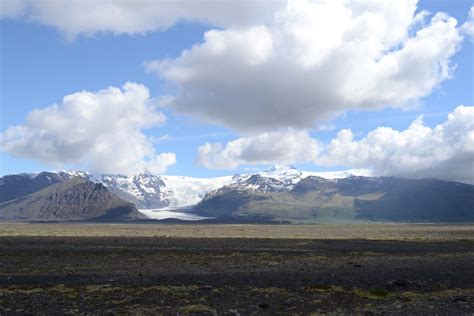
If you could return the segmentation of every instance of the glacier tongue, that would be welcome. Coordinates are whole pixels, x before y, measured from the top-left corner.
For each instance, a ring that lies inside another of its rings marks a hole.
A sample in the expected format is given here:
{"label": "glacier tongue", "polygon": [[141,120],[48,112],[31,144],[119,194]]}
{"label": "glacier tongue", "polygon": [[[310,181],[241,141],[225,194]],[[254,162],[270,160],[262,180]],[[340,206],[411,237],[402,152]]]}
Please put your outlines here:
{"label": "glacier tongue", "polygon": [[195,205],[200,202],[207,192],[214,190],[231,183],[233,181],[231,176],[211,178],[196,178],[184,176],[161,176],[168,190],[169,206],[172,207],[182,207]]}

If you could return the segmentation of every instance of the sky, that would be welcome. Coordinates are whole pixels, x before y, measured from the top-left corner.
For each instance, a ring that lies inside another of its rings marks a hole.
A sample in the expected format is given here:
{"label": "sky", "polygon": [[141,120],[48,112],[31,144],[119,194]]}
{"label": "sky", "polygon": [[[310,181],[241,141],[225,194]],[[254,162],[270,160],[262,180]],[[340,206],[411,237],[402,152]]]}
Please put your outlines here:
{"label": "sky", "polygon": [[328,171],[358,168],[371,170],[373,175],[389,175],[417,178],[430,177],[474,183],[474,110],[473,77],[474,11],[469,0],[399,1],[183,1],[1,0],[0,5],[0,115],[0,174],[66,169],[77,169],[100,173],[136,174],[141,172],[208,177],[250,172],[274,164],[290,164],[307,171]]}

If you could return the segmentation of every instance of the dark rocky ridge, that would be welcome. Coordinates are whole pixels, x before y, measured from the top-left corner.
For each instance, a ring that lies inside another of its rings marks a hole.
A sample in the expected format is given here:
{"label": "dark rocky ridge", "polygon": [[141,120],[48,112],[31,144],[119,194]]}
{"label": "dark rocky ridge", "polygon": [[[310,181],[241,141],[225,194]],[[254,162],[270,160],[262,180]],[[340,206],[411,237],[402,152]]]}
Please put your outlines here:
{"label": "dark rocky ridge", "polygon": [[38,191],[47,187],[54,184],[61,182],[68,179],[63,174],[50,172],[42,172],[36,175],[27,174],[7,175],[0,178],[1,183],[0,198],[0,202],[3,202],[15,199],[22,196]]}
{"label": "dark rocky ridge", "polygon": [[133,204],[120,199],[106,189],[105,185],[88,181],[78,177],[51,185],[41,190],[0,204],[0,220],[19,220],[32,221],[37,220],[41,221],[50,220],[130,220],[143,219],[146,217],[139,212]]}

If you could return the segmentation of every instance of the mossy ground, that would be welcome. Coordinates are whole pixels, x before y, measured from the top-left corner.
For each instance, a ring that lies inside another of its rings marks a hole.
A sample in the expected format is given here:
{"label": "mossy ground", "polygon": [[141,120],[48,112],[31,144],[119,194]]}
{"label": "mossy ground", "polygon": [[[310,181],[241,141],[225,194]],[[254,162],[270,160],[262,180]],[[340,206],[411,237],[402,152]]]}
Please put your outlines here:
{"label": "mossy ground", "polygon": [[[287,311],[324,312],[342,310],[352,313],[383,310],[391,312],[400,311],[421,311],[428,306],[435,310],[440,308],[447,311],[451,309],[465,307],[464,312],[472,311],[474,289],[454,289],[430,292],[392,291],[375,289],[345,288],[334,285],[315,285],[308,287],[291,289],[271,287],[216,287],[195,285],[187,286],[174,286],[124,287],[107,284],[80,286],[65,286],[61,284],[52,287],[40,288],[17,286],[0,289],[0,304],[4,312],[29,311],[54,302],[58,303],[58,310],[48,309],[52,312],[57,311],[69,313],[84,312],[88,313],[114,311],[118,313],[134,313],[138,311],[150,313],[212,314],[223,313],[233,310],[273,311],[275,313],[283,313]],[[242,302],[232,301],[229,295],[237,292]],[[7,299],[20,303],[11,310]],[[223,308],[220,299],[231,305]]]}
{"label": "mossy ground", "polygon": [[[424,241],[420,242],[349,240],[273,239],[228,239],[112,237],[0,237],[0,314],[23,314],[30,313],[53,314],[79,313],[92,314],[202,314],[206,315],[265,314],[362,314],[370,313],[421,314],[472,314],[474,310],[474,243],[462,241]],[[397,279],[409,281],[403,282],[390,282]]]}

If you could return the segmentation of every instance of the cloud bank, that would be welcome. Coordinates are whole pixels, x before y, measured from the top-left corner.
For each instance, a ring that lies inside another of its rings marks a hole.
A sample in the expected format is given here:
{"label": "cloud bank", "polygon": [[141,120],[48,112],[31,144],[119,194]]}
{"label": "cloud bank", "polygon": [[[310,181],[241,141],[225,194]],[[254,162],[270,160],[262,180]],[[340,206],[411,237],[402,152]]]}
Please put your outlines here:
{"label": "cloud bank", "polygon": [[175,163],[176,158],[174,153],[167,153],[157,154],[151,139],[143,134],[143,130],[162,124],[165,120],[164,115],[156,110],[151,103],[148,89],[143,85],[127,82],[121,89],[112,87],[94,93],[84,91],[65,96],[60,104],[56,104],[42,109],[36,109],[30,112],[24,125],[12,126],[0,134],[0,149],[13,156],[36,159],[46,163],[61,165],[68,163],[79,164],[85,164],[89,171],[104,173],[136,174],[140,172],[161,173],[165,172],[167,168]]}
{"label": "cloud bank", "polygon": [[448,117],[446,121],[432,128],[425,126],[420,116],[406,130],[400,131],[387,127],[380,127],[370,132],[362,139],[356,140],[352,131],[347,129],[340,130],[336,137],[325,147],[315,139],[311,138],[306,132],[287,131],[283,132],[266,133],[256,136],[237,139],[224,145],[207,143],[199,148],[197,162],[205,167],[212,168],[230,169],[242,165],[280,163],[312,162],[317,165],[371,169],[374,175],[390,175],[417,178],[424,177],[445,179],[470,183],[474,183],[474,106],[458,106]]}
{"label": "cloud bank", "polygon": [[463,37],[455,19],[443,13],[437,13],[430,17],[426,12],[415,13],[418,4],[416,0],[394,1],[332,1],[290,1],[280,10],[275,13],[271,22],[245,27],[232,27],[222,30],[211,30],[205,33],[203,42],[186,50],[177,58],[151,61],[146,64],[147,70],[153,72],[177,87],[178,93],[172,98],[167,97],[167,104],[180,112],[190,114],[244,133],[251,133],[288,128],[310,128],[349,109],[376,109],[388,106],[406,108],[416,106],[417,100],[429,94],[443,81],[450,78],[452,71],[451,58],[460,47]]}
{"label": "cloud bank", "polygon": [[182,21],[192,21],[222,27],[238,27],[264,21],[271,18],[276,9],[282,6],[283,1],[275,0],[269,1],[263,0],[243,1],[237,0],[215,1],[195,1],[177,0],[171,1],[149,0],[110,0],[106,1],[88,0],[70,0],[66,1],[44,0],[3,0],[0,5],[0,17],[17,18],[25,19],[54,27],[71,39],[79,35],[92,35],[96,33],[109,32],[115,34],[144,34],[148,32],[165,30]]}

